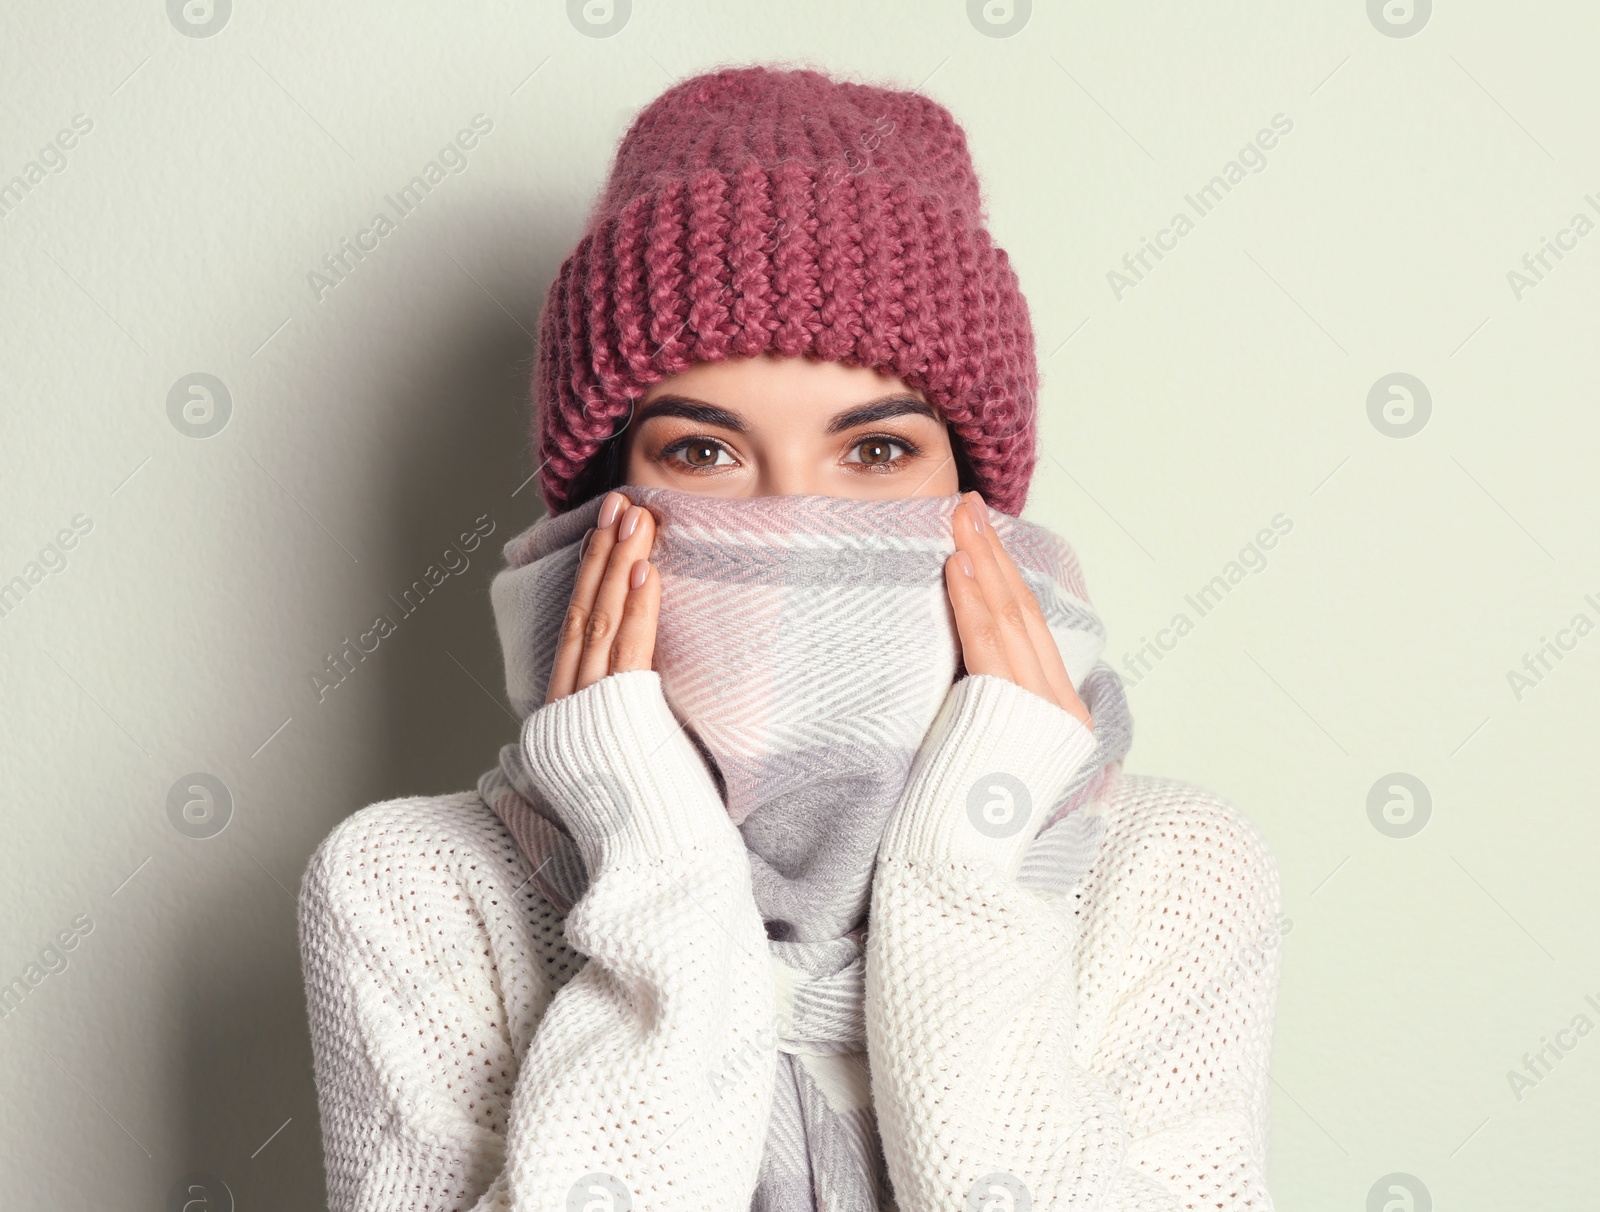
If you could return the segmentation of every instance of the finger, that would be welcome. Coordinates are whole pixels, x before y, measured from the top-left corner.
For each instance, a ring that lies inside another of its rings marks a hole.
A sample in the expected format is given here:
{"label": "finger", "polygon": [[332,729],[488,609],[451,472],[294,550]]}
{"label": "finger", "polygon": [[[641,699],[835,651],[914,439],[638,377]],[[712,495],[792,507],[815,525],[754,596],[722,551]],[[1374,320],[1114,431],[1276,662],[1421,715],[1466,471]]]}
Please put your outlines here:
{"label": "finger", "polygon": [[548,684],[545,702],[550,703],[571,693],[574,689],[578,663],[581,658],[588,616],[605,564],[605,556],[609,543],[597,544],[595,540],[598,532],[592,528],[588,533],[559,636]]}
{"label": "finger", "polygon": [[959,550],[945,561],[944,568],[946,586],[952,605],[962,652],[962,660],[969,674],[989,674],[1014,681],[1004,644],[977,581],[964,569],[971,564],[963,565],[964,553]]}
{"label": "finger", "polygon": [[1013,673],[1012,680],[1052,702],[1057,701],[1053,690],[1045,677],[1024,620],[1023,610],[1001,572],[986,534],[977,527],[976,520],[988,510],[979,496],[968,494],[956,511],[953,527],[958,550],[966,553],[972,561],[976,582],[986,604]]}
{"label": "finger", "polygon": [[583,653],[578,666],[575,688],[580,690],[608,675],[612,670],[612,648],[629,590],[628,578],[635,560],[648,557],[654,538],[654,518],[647,509],[631,504],[615,523],[616,541],[609,554],[602,579],[587,621]]}
{"label": "finger", "polygon": [[638,559],[633,562],[630,572],[629,590],[612,650],[611,673],[651,668],[660,604],[660,581],[658,572],[648,559]]}
{"label": "finger", "polygon": [[1014,596],[1022,604],[1026,626],[1042,671],[1053,692],[1054,701],[1087,723],[1088,712],[1078,695],[1062,658],[1059,646],[1049,626],[1037,597],[1023,578],[1015,561],[1011,558],[993,525],[986,530],[992,553]]}
{"label": "finger", "polygon": [[[574,585],[562,626],[545,701],[549,703],[575,691],[578,665],[582,656],[589,616],[612,549],[615,545],[616,520],[622,510],[613,506],[609,526],[601,527],[598,520],[607,516],[608,503],[603,503],[595,526],[591,531],[574,579]],[[618,504],[626,506],[626,498],[619,494],[607,494],[616,496]]]}

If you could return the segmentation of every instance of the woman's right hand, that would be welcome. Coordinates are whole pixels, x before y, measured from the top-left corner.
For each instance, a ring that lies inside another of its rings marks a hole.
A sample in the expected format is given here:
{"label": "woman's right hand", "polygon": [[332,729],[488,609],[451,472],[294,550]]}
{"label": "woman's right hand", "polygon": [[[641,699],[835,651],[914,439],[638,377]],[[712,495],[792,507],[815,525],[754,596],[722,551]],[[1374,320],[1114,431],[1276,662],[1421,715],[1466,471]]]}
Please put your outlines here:
{"label": "woman's right hand", "polygon": [[603,503],[594,528],[588,532],[553,665],[545,703],[553,702],[616,672],[651,668],[660,602],[660,575],[648,558],[655,536],[655,521],[647,509],[630,503],[621,491],[611,491]]}

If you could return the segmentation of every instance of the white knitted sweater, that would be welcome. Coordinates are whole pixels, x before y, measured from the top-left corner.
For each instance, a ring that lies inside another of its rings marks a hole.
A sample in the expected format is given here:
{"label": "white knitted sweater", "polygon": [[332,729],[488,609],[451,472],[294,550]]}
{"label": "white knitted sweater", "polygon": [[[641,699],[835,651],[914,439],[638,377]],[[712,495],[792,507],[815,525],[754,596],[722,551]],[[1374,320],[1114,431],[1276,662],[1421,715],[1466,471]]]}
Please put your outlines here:
{"label": "white knitted sweater", "polygon": [[[677,726],[653,670],[615,674],[540,709],[533,718],[548,779],[581,778],[600,756],[644,811],[568,817],[592,882],[564,920],[535,892],[515,841],[475,793],[384,801],[335,827],[311,857],[300,894],[301,943],[332,1211],[608,1209],[745,1212],[765,1139],[782,995],[751,893],[748,858],[703,763]],[[958,682],[924,746],[881,848],[873,886],[866,1009],[871,1092],[899,1212],[957,1212],[966,1208],[1271,1209],[1265,1177],[1270,1047],[1281,930],[1276,867],[1255,830],[1229,806],[1193,785],[1129,774],[1109,809],[1104,845],[1083,885],[1058,900],[1016,882],[1026,838],[995,840],[963,826],[967,787],[991,770],[1015,771],[1032,787],[1063,787],[1088,749],[1037,744],[1061,729],[1061,708],[1002,678],[977,675]]]}

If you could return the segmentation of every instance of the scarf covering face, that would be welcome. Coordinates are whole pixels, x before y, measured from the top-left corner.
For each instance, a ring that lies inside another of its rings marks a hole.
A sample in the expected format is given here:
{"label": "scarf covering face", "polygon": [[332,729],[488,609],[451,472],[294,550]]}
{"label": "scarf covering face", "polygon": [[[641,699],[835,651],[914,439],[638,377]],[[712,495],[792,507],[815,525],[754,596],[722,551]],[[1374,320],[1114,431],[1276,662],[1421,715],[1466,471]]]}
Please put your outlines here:
{"label": "scarf covering face", "polygon": [[[866,920],[877,847],[909,775],[913,758],[959,672],[960,646],[942,565],[956,549],[951,524],[960,495],[872,500],[805,495],[726,499],[672,489],[630,486],[624,492],[657,519],[651,559],[661,575],[661,604],[654,654],[666,701],[707,763],[749,851],[755,901],[767,924],[779,1002],[777,1082],[752,1212],[811,1212],[819,1206],[885,1211],[894,1203],[870,1101],[864,1010]],[[1131,738],[1131,722],[1120,677],[1100,657],[1106,639],[1071,547],[1052,531],[990,509],[987,518],[1040,605],[1073,683],[1092,715],[1097,746],[1039,827],[1018,879],[1041,893],[1064,895],[1085,876],[1104,834],[1099,805],[1112,796]],[[522,720],[542,706],[579,560],[578,544],[597,516],[604,494],[564,513],[548,516],[507,542],[491,594],[512,706]],[[583,896],[588,874],[559,816],[534,787],[520,743],[512,743],[478,782],[479,796],[503,821],[530,863],[532,885],[563,915]]]}

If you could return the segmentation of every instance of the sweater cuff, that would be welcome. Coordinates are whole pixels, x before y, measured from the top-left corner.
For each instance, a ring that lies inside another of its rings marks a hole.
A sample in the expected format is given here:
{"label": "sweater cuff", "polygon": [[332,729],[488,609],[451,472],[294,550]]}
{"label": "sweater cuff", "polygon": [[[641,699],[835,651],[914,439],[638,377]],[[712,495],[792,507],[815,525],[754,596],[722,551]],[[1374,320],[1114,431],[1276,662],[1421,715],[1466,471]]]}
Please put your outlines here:
{"label": "sweater cuff", "polygon": [[523,724],[521,744],[535,784],[566,824],[591,875],[609,865],[641,861],[710,844],[723,844],[738,836],[703,759],[665,701],[659,672],[647,669],[616,672],[534,711]]}
{"label": "sweater cuff", "polygon": [[993,675],[967,675],[952,687],[914,761],[906,789],[885,834],[881,856],[995,866],[1010,880],[1016,877],[1024,855],[1050,811],[1056,807],[1072,778],[1097,747],[1093,732],[1067,710],[1012,681]]}

